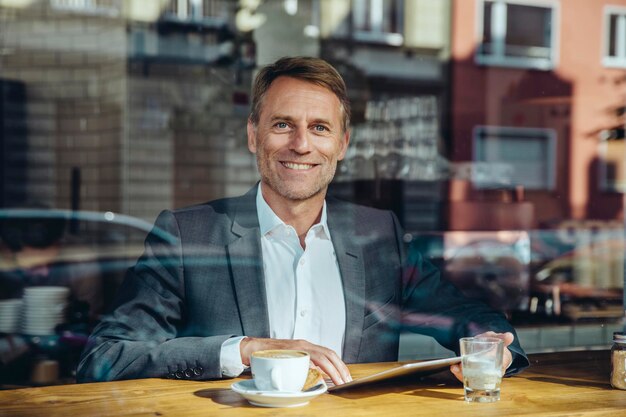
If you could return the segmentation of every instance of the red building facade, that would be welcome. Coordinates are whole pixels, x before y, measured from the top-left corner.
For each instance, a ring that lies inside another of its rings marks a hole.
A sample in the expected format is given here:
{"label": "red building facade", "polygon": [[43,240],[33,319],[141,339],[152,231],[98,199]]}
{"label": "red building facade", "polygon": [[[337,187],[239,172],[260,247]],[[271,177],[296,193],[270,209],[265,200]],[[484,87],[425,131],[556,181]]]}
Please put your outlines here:
{"label": "red building facade", "polygon": [[[487,180],[473,181],[472,188],[484,191],[498,186],[498,181],[511,188],[524,189],[524,199],[534,205],[534,223],[539,226],[563,219],[594,219],[607,220],[623,218],[624,164],[624,138],[623,119],[626,88],[626,0],[458,0],[453,3],[451,59],[451,137],[449,155],[456,162],[465,161],[488,166]],[[453,208],[450,217],[460,216]],[[496,172],[506,173],[500,178]]]}

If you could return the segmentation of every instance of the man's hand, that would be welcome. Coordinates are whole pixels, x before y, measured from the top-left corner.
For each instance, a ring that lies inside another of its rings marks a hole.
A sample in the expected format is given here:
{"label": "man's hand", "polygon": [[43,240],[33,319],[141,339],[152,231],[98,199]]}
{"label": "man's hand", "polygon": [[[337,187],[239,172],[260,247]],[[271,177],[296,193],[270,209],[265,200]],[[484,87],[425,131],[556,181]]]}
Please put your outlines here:
{"label": "man's hand", "polygon": [[301,340],[275,339],[246,337],[241,341],[240,348],[242,363],[248,367],[250,364],[250,356],[253,352],[261,350],[287,349],[292,350],[299,350],[309,352],[312,363],[332,379],[333,383],[337,385],[352,381],[352,378],[348,369],[341,359],[333,350]]}
{"label": "man's hand", "polygon": [[[512,355],[508,347],[514,340],[513,334],[509,332],[505,333],[497,333],[490,331],[474,336],[477,337],[491,337],[498,338],[502,340],[504,344],[503,358],[502,365],[502,374],[504,374],[506,370],[512,362]],[[450,367],[450,370],[459,381],[463,381],[462,368],[460,364],[455,364]]]}

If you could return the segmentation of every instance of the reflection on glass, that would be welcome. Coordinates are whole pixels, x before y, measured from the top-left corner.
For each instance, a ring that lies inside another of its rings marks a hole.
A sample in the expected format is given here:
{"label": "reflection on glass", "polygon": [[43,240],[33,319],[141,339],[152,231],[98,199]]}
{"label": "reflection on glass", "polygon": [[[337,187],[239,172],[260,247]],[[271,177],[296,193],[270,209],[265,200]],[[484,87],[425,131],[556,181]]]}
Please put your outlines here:
{"label": "reflection on glass", "polygon": [[[523,344],[531,353],[569,349],[605,349],[624,323],[623,174],[624,157],[623,78],[617,70],[626,66],[626,4],[621,1],[564,2],[477,1],[466,9],[467,2],[374,0],[337,2],[308,0],[288,1],[175,0],[155,2],[104,0],[0,1],[0,208],[5,209],[36,198],[66,222],[61,238],[43,248],[12,248],[6,236],[1,243],[0,354],[0,374],[27,386],[36,367],[39,383],[53,383],[42,370],[56,368],[44,361],[61,359],[58,377],[71,382],[77,348],[112,298],[126,270],[143,252],[143,241],[160,209],[186,206],[247,191],[258,180],[255,161],[246,148],[246,130],[252,78],[257,68],[278,54],[321,55],[334,63],[346,79],[353,104],[352,139],[335,184],[346,198],[394,211],[430,260],[467,293],[503,310],[519,329]],[[34,285],[72,287],[61,321],[52,315],[44,334],[28,334],[44,321],[31,310],[29,325],[21,321],[23,292]],[[407,360],[423,354],[432,358],[447,354],[429,339],[408,339],[401,347]],[[581,43],[571,38],[570,26],[587,30],[593,42]],[[459,181],[468,182],[474,191],[454,194]],[[20,223],[2,209],[3,218],[13,227]],[[468,15],[454,28],[449,16]],[[207,248],[198,248],[199,257],[206,256]],[[14,336],[9,350],[6,334]]]}

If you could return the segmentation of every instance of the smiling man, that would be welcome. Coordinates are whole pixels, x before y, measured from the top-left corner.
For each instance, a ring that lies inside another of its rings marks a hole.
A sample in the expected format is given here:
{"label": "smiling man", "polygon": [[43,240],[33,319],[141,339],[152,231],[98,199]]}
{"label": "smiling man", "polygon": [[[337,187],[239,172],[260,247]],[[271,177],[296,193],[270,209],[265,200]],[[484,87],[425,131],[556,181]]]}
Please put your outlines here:
{"label": "smiling man", "polygon": [[[333,179],[338,161],[344,157],[349,141],[349,134],[344,124],[343,115],[345,111],[337,96],[327,89],[310,82],[290,77],[282,76],[275,80],[260,99],[264,105],[259,104],[260,110],[252,113],[248,123],[248,146],[251,152],[256,154],[258,167],[261,177],[261,186],[264,198],[273,210],[287,223],[296,222],[299,236],[311,227],[310,221],[319,217],[328,186]],[[289,221],[281,216],[290,216]]]}
{"label": "smiling man", "polygon": [[[264,349],[298,349],[310,352],[312,362],[339,384],[352,380],[345,363],[397,360],[400,331],[408,330],[431,335],[445,346],[458,352],[458,338],[483,333],[502,338],[506,344],[505,367],[510,375],[529,365],[512,328],[502,315],[477,302],[464,298],[454,287],[440,279],[438,271],[415,251],[405,248],[399,223],[391,212],[354,205],[326,197],[327,189],[349,144],[350,107],[344,81],[333,67],[318,58],[286,57],[262,69],[254,82],[252,110],[247,126],[248,148],[256,155],[261,181],[244,196],[215,201],[176,211],[163,211],[155,224],[175,236],[175,242],[162,240],[156,233],[147,236],[145,253],[129,271],[119,292],[115,308],[95,329],[82,356],[77,375],[80,381],[149,377],[204,379],[238,376],[249,364],[250,353]],[[458,366],[450,370],[460,379]]]}

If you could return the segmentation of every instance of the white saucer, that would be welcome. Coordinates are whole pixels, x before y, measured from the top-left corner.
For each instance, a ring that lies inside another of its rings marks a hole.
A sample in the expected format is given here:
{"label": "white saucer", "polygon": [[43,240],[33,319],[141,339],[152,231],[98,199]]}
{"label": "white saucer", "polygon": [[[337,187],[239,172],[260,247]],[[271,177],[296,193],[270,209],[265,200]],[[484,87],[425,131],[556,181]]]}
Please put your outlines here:
{"label": "white saucer", "polygon": [[320,388],[309,392],[291,392],[269,391],[261,391],[257,389],[253,380],[245,380],[234,383],[231,387],[231,389],[245,398],[250,404],[263,407],[297,407],[307,405],[310,400],[326,392],[327,388],[326,384],[322,382]]}

